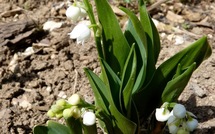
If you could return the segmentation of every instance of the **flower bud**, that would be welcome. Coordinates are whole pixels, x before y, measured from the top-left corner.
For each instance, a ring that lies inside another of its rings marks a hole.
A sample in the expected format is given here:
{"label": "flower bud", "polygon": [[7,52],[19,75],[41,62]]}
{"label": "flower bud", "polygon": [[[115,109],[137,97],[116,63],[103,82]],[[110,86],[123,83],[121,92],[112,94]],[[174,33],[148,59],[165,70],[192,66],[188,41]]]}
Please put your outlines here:
{"label": "flower bud", "polygon": [[85,112],[83,116],[83,124],[87,126],[90,126],[95,124],[96,118],[95,114],[92,112]]}
{"label": "flower bud", "polygon": [[186,123],[187,127],[189,131],[192,131],[197,128],[198,124],[198,121],[196,119],[192,118],[190,119],[192,120],[188,120]]}
{"label": "flower bud", "polygon": [[185,130],[184,128],[180,128],[177,132],[177,134],[190,134],[189,131]]}
{"label": "flower bud", "polygon": [[52,118],[56,115],[55,114],[51,109],[47,112],[47,117],[48,115],[51,119]]}
{"label": "flower bud", "polygon": [[63,99],[60,99],[56,101],[56,105],[63,106],[64,106],[68,103]]}
{"label": "flower bud", "polygon": [[81,114],[81,110],[76,106],[74,106],[71,108],[73,113],[73,117],[76,119],[80,118]]}
{"label": "flower bud", "polygon": [[81,100],[80,96],[77,94],[73,94],[70,98],[69,96],[68,102],[69,104],[74,105],[74,106],[79,104]]}
{"label": "flower bud", "polygon": [[173,109],[173,114],[175,117],[180,118],[180,119],[185,117],[186,115],[186,110],[184,106],[185,105],[177,104],[176,104]]}
{"label": "flower bud", "polygon": [[69,33],[71,39],[75,39],[77,40],[77,44],[83,43],[81,44],[84,45],[84,42],[88,39],[90,38],[91,34],[91,32],[87,25],[83,24],[79,23],[81,24],[76,25],[72,31],[73,32]]}
{"label": "flower bud", "polygon": [[168,125],[169,131],[169,133],[174,134],[176,134],[179,128],[179,127],[174,124],[170,124],[172,125]]}
{"label": "flower bud", "polygon": [[63,106],[57,105],[53,105],[52,104],[51,109],[54,113],[58,113],[62,111],[64,108]]}
{"label": "flower bud", "polygon": [[63,117],[63,113],[62,112],[60,113],[56,113],[55,117],[59,119],[59,118]]}
{"label": "flower bud", "polygon": [[161,122],[167,121],[170,116],[170,113],[168,109],[162,108],[156,108],[156,112],[155,115],[157,120]]}
{"label": "flower bud", "polygon": [[69,109],[64,109],[63,114],[63,116],[65,119],[69,118],[73,116],[73,113],[71,108],[67,108]]}

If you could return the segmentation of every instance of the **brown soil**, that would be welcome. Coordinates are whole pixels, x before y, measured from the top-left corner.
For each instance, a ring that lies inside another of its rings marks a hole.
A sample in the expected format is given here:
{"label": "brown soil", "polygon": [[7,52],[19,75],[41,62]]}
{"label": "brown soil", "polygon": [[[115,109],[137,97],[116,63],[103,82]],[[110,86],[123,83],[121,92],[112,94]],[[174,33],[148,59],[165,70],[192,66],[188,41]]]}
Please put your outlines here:
{"label": "brown soil", "polygon": [[[101,72],[97,59],[97,54],[93,38],[83,46],[79,45],[68,37],[67,33],[71,31],[74,24],[67,20],[64,14],[65,13],[66,5],[59,7],[64,2],[56,0],[42,0],[39,2],[28,0],[22,0],[14,3],[8,0],[0,0],[0,29],[8,23],[24,21],[33,19],[37,23],[39,28],[48,20],[53,20],[59,22],[64,22],[63,26],[50,32],[41,31],[33,36],[22,37],[22,41],[15,40],[15,43],[10,43],[0,44],[0,125],[0,130],[1,134],[27,134],[32,133],[32,128],[37,124],[45,124],[48,119],[46,113],[55,100],[67,97],[76,92],[82,94],[86,100],[93,101],[93,95],[88,81],[82,68],[87,67],[97,73]],[[159,26],[158,28],[161,35],[162,49],[159,60],[160,63],[172,55],[188,45],[202,35],[207,35],[213,51],[212,56],[201,65],[195,72],[187,87],[182,94],[179,99],[181,103],[185,104],[188,110],[193,112],[198,118],[199,124],[198,129],[193,133],[198,134],[214,134],[215,132],[215,59],[214,52],[215,34],[214,29],[215,21],[215,2],[210,0],[193,3],[187,3],[183,5],[179,2],[175,0],[162,5],[151,12],[152,17],[165,24],[165,28]],[[26,56],[20,55],[18,53],[24,52],[26,48],[33,46],[37,49],[33,54]],[[11,72],[9,65],[15,54],[19,55],[16,65],[15,71]],[[179,15],[184,22],[176,21],[168,17],[168,11],[174,12],[174,15]],[[182,37],[183,41],[180,45],[176,45],[175,41],[178,37]],[[166,27],[173,27],[180,30],[173,31]],[[36,46],[41,43],[45,43],[45,46]],[[11,35],[10,41],[15,37]],[[186,31],[183,27],[187,27]]]}

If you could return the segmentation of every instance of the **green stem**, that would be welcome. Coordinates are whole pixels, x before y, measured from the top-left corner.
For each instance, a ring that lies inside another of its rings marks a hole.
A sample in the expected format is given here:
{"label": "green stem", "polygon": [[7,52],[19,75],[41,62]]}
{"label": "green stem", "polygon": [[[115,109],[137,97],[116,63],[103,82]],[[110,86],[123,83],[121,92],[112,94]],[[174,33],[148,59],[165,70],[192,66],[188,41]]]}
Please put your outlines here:
{"label": "green stem", "polygon": [[109,134],[113,134],[114,132],[112,121],[109,115],[106,115],[108,114],[103,111],[104,110],[99,110],[99,108],[96,113],[96,117],[102,121],[103,123],[104,121],[105,126],[103,126],[104,131],[105,131]]}
{"label": "green stem", "polygon": [[97,128],[95,123],[94,125],[90,126],[83,125],[82,128],[83,126],[84,134],[97,134]]}
{"label": "green stem", "polygon": [[[100,31],[97,30],[101,30],[97,27],[99,26],[95,27],[93,27],[94,36],[96,44],[99,57],[104,58],[103,50],[101,42],[101,35],[99,35],[96,33]],[[85,7],[86,10],[88,14],[90,21],[92,25],[97,25],[94,15],[92,8],[92,6],[89,2],[89,0],[83,0]]]}

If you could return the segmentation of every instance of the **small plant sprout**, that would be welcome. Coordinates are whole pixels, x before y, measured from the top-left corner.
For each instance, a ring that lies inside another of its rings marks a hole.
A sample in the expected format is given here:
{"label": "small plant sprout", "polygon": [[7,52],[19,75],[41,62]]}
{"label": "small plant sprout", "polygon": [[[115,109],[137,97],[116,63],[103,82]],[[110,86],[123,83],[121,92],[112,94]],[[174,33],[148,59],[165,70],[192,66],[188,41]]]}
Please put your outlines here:
{"label": "small plant sprout", "polygon": [[[91,36],[91,27],[94,37],[94,41],[97,51],[99,64],[101,68],[101,72],[97,74],[87,68],[83,68],[91,86],[94,96],[94,104],[88,103],[81,97],[77,94],[72,95],[68,100],[60,100],[53,104],[47,114],[50,118],[59,118],[63,117],[65,120],[65,125],[52,121],[48,121],[46,125],[38,125],[34,127],[34,134],[96,134],[99,126],[104,133],[111,134],[136,134],[146,133],[161,134],[166,126],[171,134],[181,133],[185,134],[195,130],[197,126],[198,122],[194,114],[186,110],[183,105],[176,103],[180,95],[188,83],[193,73],[200,64],[211,55],[212,51],[206,36],[201,38],[168,59],[158,66],[157,63],[161,47],[159,33],[148,12],[144,0],[138,0],[138,5],[139,17],[128,8],[122,7],[118,7],[127,15],[128,19],[125,29],[122,30],[119,24],[119,19],[115,14],[108,0],[80,0],[71,3],[66,12],[66,16],[74,22],[78,21],[84,17],[90,20],[90,27],[79,22],[69,34],[71,39],[76,39],[77,43],[83,45]],[[89,16],[85,17],[86,13]],[[128,2],[131,0],[124,0]]]}
{"label": "small plant sprout", "polygon": [[81,24],[76,25],[74,28],[71,33],[69,33],[71,39],[75,39],[77,40],[77,44],[78,44],[82,43],[80,44],[84,45],[84,42],[89,39],[91,35],[91,31],[87,25],[83,24],[79,23]]}

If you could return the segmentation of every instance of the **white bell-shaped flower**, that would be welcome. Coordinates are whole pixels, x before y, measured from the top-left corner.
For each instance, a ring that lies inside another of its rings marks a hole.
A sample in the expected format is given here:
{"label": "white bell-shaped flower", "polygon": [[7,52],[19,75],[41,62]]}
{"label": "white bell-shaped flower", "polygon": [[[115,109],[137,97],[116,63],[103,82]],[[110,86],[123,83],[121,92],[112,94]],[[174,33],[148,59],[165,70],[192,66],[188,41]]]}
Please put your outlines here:
{"label": "white bell-shaped flower", "polygon": [[169,133],[174,134],[176,134],[178,132],[179,128],[179,127],[174,124],[170,124],[172,125],[168,125],[169,131]]}
{"label": "white bell-shaped flower", "polygon": [[170,113],[168,109],[162,108],[156,108],[156,111],[155,116],[158,121],[162,122],[167,121],[170,116]]}
{"label": "white bell-shaped flower", "polygon": [[173,109],[173,115],[176,117],[181,119],[185,117],[186,116],[186,112],[187,112],[185,107],[183,106],[185,105],[180,104],[176,104]]}
{"label": "white bell-shaped flower", "polygon": [[197,128],[198,124],[198,121],[196,119],[192,118],[190,119],[192,120],[189,120],[186,122],[187,128],[189,131],[192,131]]}
{"label": "white bell-shaped flower", "polygon": [[96,121],[96,117],[94,113],[92,112],[85,112],[83,116],[83,124],[87,126],[89,126],[94,125]]}
{"label": "white bell-shaped flower", "polygon": [[84,45],[84,42],[88,39],[90,38],[91,34],[91,32],[88,26],[84,24],[83,24],[79,23],[81,24],[76,25],[71,33],[69,33],[71,39],[75,39],[77,40],[77,44],[83,43],[81,44]]}
{"label": "white bell-shaped flower", "polygon": [[72,20],[75,21],[79,20],[81,15],[81,9],[78,7],[72,5],[68,7],[66,11],[66,14],[67,18]]}

